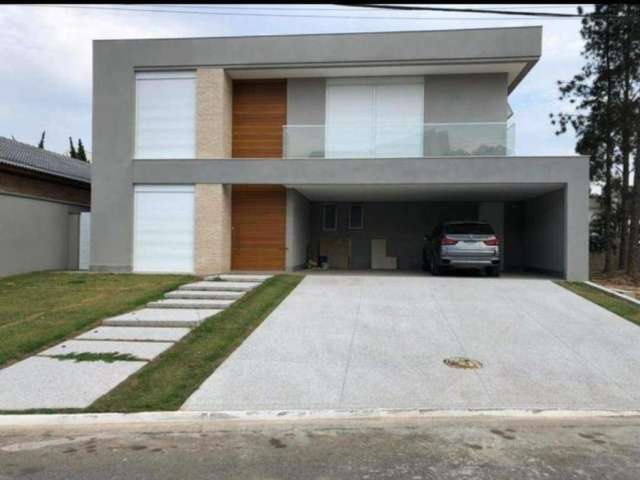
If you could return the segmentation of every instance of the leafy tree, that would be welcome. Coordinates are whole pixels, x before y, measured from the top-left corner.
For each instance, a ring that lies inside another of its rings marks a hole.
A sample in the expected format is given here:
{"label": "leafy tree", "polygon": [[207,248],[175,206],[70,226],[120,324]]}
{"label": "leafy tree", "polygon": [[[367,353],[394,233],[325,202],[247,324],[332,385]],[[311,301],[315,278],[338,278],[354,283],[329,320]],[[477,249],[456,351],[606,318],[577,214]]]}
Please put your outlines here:
{"label": "leafy tree", "polygon": [[45,140],[46,130],[42,132],[41,137],[41,138],[38,144],[38,148],[43,149],[44,149]]}

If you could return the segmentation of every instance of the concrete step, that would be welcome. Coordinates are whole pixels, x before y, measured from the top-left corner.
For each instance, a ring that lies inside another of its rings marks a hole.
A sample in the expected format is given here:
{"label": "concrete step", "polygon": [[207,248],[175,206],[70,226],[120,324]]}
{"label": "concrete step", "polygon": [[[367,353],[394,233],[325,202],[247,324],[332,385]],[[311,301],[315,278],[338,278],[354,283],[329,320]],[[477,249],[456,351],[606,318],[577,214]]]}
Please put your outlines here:
{"label": "concrete step", "polygon": [[224,309],[234,302],[230,300],[216,300],[194,299],[164,299],[148,303],[147,307],[151,308],[172,309]]}
{"label": "concrete step", "polygon": [[54,356],[75,353],[77,354],[86,352],[97,353],[107,353],[116,352],[122,354],[130,354],[141,360],[152,360],[174,344],[171,342],[153,342],[131,341],[108,341],[74,340],[68,340],[38,354],[40,356]]}
{"label": "concrete step", "polygon": [[230,300],[235,301],[245,294],[244,292],[228,291],[191,290],[177,290],[165,294],[165,298],[172,299],[197,299],[220,300]]}
{"label": "concrete step", "polygon": [[192,328],[197,326],[206,319],[220,312],[222,309],[214,308],[195,308],[191,309],[183,308],[170,309],[166,308],[144,308],[104,320],[103,325],[107,326],[130,327],[181,327]]}
{"label": "concrete step", "polygon": [[220,274],[204,278],[207,280],[212,281],[237,282],[262,282],[271,277],[271,275],[255,274]]}
{"label": "concrete step", "polygon": [[236,282],[214,281],[202,281],[183,285],[178,290],[205,291],[215,291],[220,292],[225,291],[244,292],[252,289],[259,285],[259,283],[245,282]]}
{"label": "concrete step", "polygon": [[145,326],[141,327],[123,326],[100,326],[75,338],[78,340],[97,341],[95,342],[115,340],[158,342],[176,342],[185,336],[190,332],[190,328],[172,327],[153,327]]}

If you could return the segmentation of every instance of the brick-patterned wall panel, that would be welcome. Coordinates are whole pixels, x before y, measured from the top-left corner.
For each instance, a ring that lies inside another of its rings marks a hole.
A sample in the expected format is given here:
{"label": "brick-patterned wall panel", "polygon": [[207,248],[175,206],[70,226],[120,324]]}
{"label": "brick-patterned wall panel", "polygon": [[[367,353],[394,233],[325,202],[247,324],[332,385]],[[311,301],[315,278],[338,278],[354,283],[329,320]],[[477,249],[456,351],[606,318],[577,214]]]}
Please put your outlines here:
{"label": "brick-patterned wall panel", "polygon": [[232,154],[234,158],[282,158],[283,150],[283,127],[286,123],[286,80],[243,80],[233,82],[233,143]]}
{"label": "brick-patterned wall panel", "polygon": [[285,266],[286,193],[286,189],[281,186],[266,186],[245,185],[233,187],[232,200],[232,270],[284,270]]}
{"label": "brick-patterned wall panel", "polygon": [[196,217],[195,238],[195,270],[197,275],[203,275],[228,272],[231,266],[231,186],[218,184],[195,184],[195,213]]}
{"label": "brick-patterned wall panel", "polygon": [[232,82],[223,69],[207,68],[198,68],[197,73],[197,127],[196,131],[197,141],[197,158],[231,158],[232,126]]}
{"label": "brick-patterned wall panel", "polygon": [[77,187],[77,186],[49,181],[43,178],[37,178],[17,174],[9,169],[0,168],[0,192],[13,193],[28,196],[54,200],[86,206],[90,206],[90,189]]}

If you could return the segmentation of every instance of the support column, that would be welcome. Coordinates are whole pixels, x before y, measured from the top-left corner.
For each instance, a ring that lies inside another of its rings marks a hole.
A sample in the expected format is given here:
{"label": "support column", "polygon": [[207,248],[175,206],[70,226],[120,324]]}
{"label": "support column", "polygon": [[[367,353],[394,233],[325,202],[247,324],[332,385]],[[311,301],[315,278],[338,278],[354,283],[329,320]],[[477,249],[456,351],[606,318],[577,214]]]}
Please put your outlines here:
{"label": "support column", "polygon": [[[203,275],[227,272],[231,269],[231,185],[204,183],[195,185],[195,274]],[[222,68],[197,68],[197,96],[196,157],[201,159],[231,158],[232,134],[232,81]]]}
{"label": "support column", "polygon": [[572,281],[584,281],[589,279],[589,186],[588,181],[578,182],[568,182],[564,190],[565,222],[565,279]]}
{"label": "support column", "polygon": [[228,272],[231,267],[231,186],[219,184],[195,184],[195,208],[196,212],[195,239],[195,274],[204,275]]}
{"label": "support column", "polygon": [[197,125],[196,134],[197,158],[201,159],[212,158],[230,158],[232,145],[232,81],[223,69],[213,68],[197,68]]}

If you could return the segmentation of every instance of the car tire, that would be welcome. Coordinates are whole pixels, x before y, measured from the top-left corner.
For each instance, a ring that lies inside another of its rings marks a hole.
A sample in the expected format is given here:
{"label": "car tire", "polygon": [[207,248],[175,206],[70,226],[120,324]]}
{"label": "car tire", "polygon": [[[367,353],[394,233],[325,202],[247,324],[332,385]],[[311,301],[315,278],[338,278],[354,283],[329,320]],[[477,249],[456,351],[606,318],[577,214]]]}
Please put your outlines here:
{"label": "car tire", "polygon": [[438,276],[441,274],[441,270],[440,266],[436,264],[436,263],[432,256],[431,263],[431,267],[430,269],[433,276]]}
{"label": "car tire", "polygon": [[489,267],[487,270],[487,274],[492,277],[499,277],[500,275],[500,271],[499,267]]}
{"label": "car tire", "polygon": [[423,271],[428,272],[431,270],[431,266],[430,262],[425,254],[423,252],[423,258],[422,267]]}

